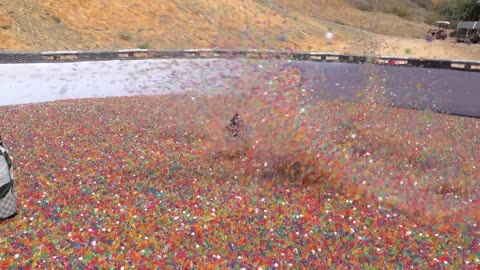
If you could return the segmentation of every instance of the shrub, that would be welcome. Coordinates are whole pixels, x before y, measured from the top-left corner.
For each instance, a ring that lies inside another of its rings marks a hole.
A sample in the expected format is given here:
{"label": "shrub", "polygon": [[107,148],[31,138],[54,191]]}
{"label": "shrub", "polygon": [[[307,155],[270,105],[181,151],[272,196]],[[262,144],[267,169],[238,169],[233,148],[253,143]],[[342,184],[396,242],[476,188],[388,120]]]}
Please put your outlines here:
{"label": "shrub", "polygon": [[413,2],[417,4],[419,6],[423,8],[428,9],[432,7],[433,7],[433,3],[432,0],[413,0]]}
{"label": "shrub", "polygon": [[150,42],[147,42],[143,43],[139,45],[139,49],[150,49],[151,47],[149,43]]}
{"label": "shrub", "polygon": [[362,11],[372,11],[374,10],[374,6],[371,3],[363,1],[361,1],[357,0],[353,2],[353,5],[358,9]]}
{"label": "shrub", "polygon": [[425,18],[425,23],[432,25],[435,25],[437,20],[438,21],[444,19],[439,13],[434,11],[429,11],[431,12],[428,12]]}
{"label": "shrub", "polygon": [[394,7],[393,7],[391,11],[391,12],[399,17],[404,18],[406,19],[411,17],[411,11],[407,7],[399,5],[398,5]]}
{"label": "shrub", "polygon": [[52,18],[55,22],[60,24],[62,22],[60,18],[56,16],[53,16]]}
{"label": "shrub", "polygon": [[132,36],[128,33],[120,33],[119,37],[123,40],[127,41],[131,41],[132,40]]}
{"label": "shrub", "polygon": [[456,21],[465,20],[470,20],[475,21],[480,19],[480,2],[477,0],[450,0],[446,3],[440,4],[435,8],[439,14],[443,16],[447,19]]}

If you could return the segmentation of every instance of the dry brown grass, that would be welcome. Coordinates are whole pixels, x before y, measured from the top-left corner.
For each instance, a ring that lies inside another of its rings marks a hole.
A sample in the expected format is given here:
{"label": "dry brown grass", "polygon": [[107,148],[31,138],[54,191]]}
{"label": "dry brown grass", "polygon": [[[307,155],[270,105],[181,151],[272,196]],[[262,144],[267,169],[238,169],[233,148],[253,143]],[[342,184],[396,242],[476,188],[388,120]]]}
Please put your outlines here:
{"label": "dry brown grass", "polygon": [[[328,0],[321,2],[311,0],[293,1],[288,0],[270,1],[251,0],[241,1],[172,0],[159,2],[155,1],[126,0],[110,1],[91,0],[82,2],[45,0],[47,1],[2,1],[0,7],[2,23],[7,29],[0,29],[0,49],[13,50],[87,50],[137,48],[164,49],[209,48],[250,49],[248,48],[307,51],[330,51],[361,54],[382,54],[382,47],[389,43],[391,36],[406,38],[410,42],[426,42],[422,39],[416,40],[411,38],[423,38],[429,26],[414,20],[405,20],[395,15],[377,11],[363,11],[351,5],[349,1],[332,1]],[[471,50],[439,42],[429,45],[429,56],[443,58],[460,55],[464,58],[476,59],[480,58],[480,49]],[[330,41],[325,39],[325,33],[330,27],[336,36]],[[414,50],[411,56],[426,54],[419,50]]]}

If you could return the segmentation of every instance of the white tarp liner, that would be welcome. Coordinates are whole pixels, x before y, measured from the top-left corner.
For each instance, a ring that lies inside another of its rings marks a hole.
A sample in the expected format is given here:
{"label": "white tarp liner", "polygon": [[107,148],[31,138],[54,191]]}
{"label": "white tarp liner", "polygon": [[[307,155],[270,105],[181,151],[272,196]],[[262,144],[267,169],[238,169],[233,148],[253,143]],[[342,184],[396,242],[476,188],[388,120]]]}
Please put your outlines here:
{"label": "white tarp liner", "polygon": [[233,80],[238,80],[238,75],[243,66],[248,65],[246,61],[232,61],[221,59],[206,59],[198,60],[184,59],[174,60],[152,59],[148,60],[82,62],[66,63],[7,64],[0,64],[0,106],[70,99],[144,95],[156,95],[176,92],[197,91],[228,91],[231,87]]}

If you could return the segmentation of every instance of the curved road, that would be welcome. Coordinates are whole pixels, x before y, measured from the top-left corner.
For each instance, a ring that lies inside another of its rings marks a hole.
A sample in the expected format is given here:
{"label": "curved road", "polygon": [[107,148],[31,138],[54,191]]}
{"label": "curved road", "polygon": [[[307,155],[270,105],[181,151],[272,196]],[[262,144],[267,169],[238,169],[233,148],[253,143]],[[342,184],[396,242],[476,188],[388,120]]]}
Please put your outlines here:
{"label": "curved road", "polygon": [[268,87],[268,82],[286,67],[293,66],[301,70],[303,78],[301,87],[315,92],[318,98],[341,98],[353,101],[361,101],[358,95],[360,90],[371,89],[377,93],[377,98],[386,104],[408,108],[431,109],[435,111],[480,118],[480,72],[473,72],[413,67],[385,66],[370,64],[337,63],[277,60],[219,59],[151,59],[145,60],[61,63],[17,64],[0,64],[0,106],[78,98],[143,95],[151,95],[189,91],[219,92],[232,91],[250,91],[259,87]]}

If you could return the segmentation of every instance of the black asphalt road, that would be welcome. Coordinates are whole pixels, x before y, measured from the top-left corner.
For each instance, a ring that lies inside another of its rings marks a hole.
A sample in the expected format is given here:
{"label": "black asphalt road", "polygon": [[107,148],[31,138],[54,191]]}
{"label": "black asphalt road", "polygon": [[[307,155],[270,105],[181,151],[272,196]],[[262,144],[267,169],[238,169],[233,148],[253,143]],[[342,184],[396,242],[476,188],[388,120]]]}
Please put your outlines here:
{"label": "black asphalt road", "polygon": [[480,73],[474,72],[415,67],[393,66],[383,66],[371,64],[331,63],[307,62],[294,62],[290,64],[298,67],[303,71],[304,77],[303,87],[307,89],[314,89],[319,98],[343,98],[350,101],[361,101],[359,94],[367,88],[377,92],[377,98],[386,104],[405,108],[428,109],[439,112],[480,118]]}

